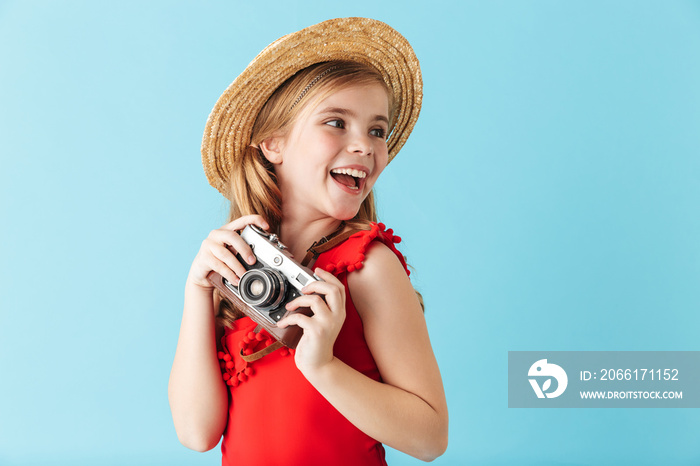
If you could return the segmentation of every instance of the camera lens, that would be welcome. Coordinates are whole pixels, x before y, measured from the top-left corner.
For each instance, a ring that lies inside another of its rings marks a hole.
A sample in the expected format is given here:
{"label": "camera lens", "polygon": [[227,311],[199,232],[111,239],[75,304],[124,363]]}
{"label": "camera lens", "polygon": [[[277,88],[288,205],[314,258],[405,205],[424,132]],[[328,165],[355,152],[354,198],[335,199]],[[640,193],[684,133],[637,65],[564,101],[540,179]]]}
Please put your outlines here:
{"label": "camera lens", "polygon": [[241,297],[245,302],[251,306],[259,308],[273,308],[278,306],[282,301],[285,295],[286,290],[284,277],[277,271],[266,267],[261,269],[252,269],[243,274],[240,280],[238,289]]}

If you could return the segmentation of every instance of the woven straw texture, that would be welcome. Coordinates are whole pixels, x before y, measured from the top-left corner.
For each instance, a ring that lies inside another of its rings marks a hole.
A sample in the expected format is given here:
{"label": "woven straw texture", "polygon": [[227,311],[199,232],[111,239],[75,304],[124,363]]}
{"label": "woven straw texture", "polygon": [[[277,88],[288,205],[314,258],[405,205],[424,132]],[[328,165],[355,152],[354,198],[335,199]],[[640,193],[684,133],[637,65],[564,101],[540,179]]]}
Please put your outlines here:
{"label": "woven straw texture", "polygon": [[419,63],[411,46],[403,36],[383,22],[366,18],[340,18],[326,21],[282,37],[265,48],[230,85],[217,101],[208,119],[204,132],[201,150],[204,170],[210,184],[229,199],[231,165],[237,161],[245,147],[250,144],[251,133],[257,115],[269,98],[279,86],[298,71],[316,63],[335,60],[356,61],[373,66],[381,73],[392,92],[397,106],[397,114],[387,142],[390,161],[395,157],[406,141],[416,122],[420,111],[422,99],[422,80]]}

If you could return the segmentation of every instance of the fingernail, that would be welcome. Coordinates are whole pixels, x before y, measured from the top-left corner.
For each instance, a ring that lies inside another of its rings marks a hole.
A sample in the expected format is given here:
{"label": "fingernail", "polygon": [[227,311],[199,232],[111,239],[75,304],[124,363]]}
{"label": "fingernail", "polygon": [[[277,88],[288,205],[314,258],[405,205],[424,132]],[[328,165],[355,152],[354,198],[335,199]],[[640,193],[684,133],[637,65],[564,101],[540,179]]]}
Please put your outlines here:
{"label": "fingernail", "polygon": [[262,224],[264,225],[262,225],[265,230],[269,229],[269,224],[265,223]]}
{"label": "fingernail", "polygon": [[247,262],[252,265],[253,264],[256,262],[256,257],[254,255],[250,255],[247,259]]}

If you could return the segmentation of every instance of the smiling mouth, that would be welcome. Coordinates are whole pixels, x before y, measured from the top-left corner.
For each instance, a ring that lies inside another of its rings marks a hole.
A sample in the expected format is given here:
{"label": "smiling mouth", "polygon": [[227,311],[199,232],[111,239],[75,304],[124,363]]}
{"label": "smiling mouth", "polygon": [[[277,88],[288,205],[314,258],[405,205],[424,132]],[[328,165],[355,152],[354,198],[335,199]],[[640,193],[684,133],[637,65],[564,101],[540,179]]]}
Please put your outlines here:
{"label": "smiling mouth", "polygon": [[331,176],[339,183],[352,190],[360,190],[364,185],[368,173],[359,170],[346,168],[331,169]]}

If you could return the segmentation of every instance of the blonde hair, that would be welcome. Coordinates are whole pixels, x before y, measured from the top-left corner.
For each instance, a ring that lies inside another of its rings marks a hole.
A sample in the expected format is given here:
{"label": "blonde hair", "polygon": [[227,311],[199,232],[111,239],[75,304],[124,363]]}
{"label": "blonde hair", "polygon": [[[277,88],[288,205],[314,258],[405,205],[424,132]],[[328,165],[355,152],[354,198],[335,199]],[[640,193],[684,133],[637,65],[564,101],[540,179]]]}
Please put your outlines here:
{"label": "blonde hair", "polygon": [[[284,136],[312,102],[317,102],[331,94],[349,86],[379,84],[385,88],[389,101],[389,128],[393,127],[396,110],[393,95],[382,76],[375,68],[358,62],[342,61],[332,61],[319,63],[299,71],[282,84],[267,101],[259,113],[253,127],[250,143],[232,169],[230,180],[230,201],[229,222],[244,215],[257,214],[265,218],[270,226],[270,231],[278,232],[282,219],[282,200],[273,166],[265,157],[259,147],[262,142],[273,136]],[[371,190],[362,203],[356,215],[344,223],[354,228],[369,229],[369,222],[376,222],[377,218],[374,194]],[[219,312],[220,323],[227,326],[242,315],[230,303],[222,300]]]}
{"label": "blonde hair", "polygon": [[[244,215],[255,214],[262,215],[267,221],[272,231],[278,231],[282,215],[282,199],[272,164],[264,156],[258,145],[270,137],[287,134],[294,123],[312,101],[317,101],[345,87],[352,85],[381,84],[385,89],[389,98],[389,115],[391,127],[395,110],[391,92],[378,71],[370,66],[355,62],[336,61],[316,64],[298,72],[282,84],[268,100],[258,115],[254,124],[250,144],[243,153],[239,161],[233,166],[231,176],[229,222]],[[373,192],[369,193],[356,215],[349,223],[364,225],[377,220]]]}

